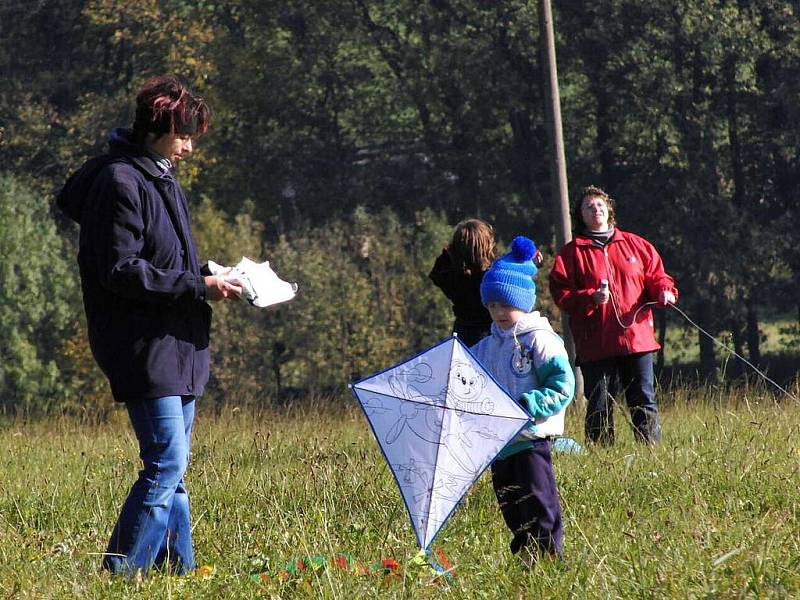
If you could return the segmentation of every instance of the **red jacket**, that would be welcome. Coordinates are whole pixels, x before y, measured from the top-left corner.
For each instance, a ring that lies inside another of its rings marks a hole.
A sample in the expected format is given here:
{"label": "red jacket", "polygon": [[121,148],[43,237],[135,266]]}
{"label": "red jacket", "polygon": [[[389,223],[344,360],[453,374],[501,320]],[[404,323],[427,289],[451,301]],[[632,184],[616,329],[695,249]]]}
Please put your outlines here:
{"label": "red jacket", "polygon": [[[662,260],[654,246],[643,238],[631,233],[617,229],[604,249],[590,239],[579,235],[559,251],[550,275],[550,289],[556,304],[570,315],[570,325],[576,345],[576,353],[579,362],[593,361],[609,357],[657,350],[661,347],[655,339],[653,317],[650,306],[636,312],[645,302],[656,301],[661,290],[668,290],[678,297],[673,278],[666,274]],[[591,296],[599,287],[602,279],[607,279],[612,297],[606,304],[596,306]]]}

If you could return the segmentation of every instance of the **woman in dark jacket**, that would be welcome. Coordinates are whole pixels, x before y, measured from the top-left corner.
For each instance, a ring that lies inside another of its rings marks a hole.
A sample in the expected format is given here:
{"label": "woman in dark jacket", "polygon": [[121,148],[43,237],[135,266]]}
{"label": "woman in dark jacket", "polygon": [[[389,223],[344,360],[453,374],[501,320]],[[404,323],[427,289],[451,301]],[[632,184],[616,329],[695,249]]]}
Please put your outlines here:
{"label": "woman in dark jacket", "polygon": [[191,230],[186,198],[174,175],[174,165],[193,151],[195,138],[208,130],[209,110],[206,104],[172,76],[150,78],[136,96],[136,118],[132,129],[114,129],[110,135],[109,153],[88,161],[69,179],[59,195],[58,205],[80,225],[79,264],[90,346],[98,364],[108,378],[114,399],[125,404],[138,441],[143,467],[126,500],[112,534],[102,566],[114,572],[132,575],[169,560],[169,568],[179,575],[195,569],[188,498],[182,477],[188,464],[195,399],[201,395],[209,376],[209,335],[211,310],[206,302],[238,297],[242,290],[219,277],[202,275]]}

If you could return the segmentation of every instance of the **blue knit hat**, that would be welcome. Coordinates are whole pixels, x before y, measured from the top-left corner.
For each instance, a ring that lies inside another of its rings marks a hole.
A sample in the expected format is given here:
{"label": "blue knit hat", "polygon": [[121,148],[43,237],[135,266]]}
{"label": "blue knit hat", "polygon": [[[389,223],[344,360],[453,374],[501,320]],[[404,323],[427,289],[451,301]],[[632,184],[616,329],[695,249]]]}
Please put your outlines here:
{"label": "blue knit hat", "polygon": [[531,312],[535,303],[536,295],[536,288],[533,279],[538,270],[533,260],[537,253],[536,247],[533,241],[523,236],[518,236],[513,240],[510,252],[495,261],[488,271],[484,274],[480,288],[482,304],[486,305],[491,302],[496,302],[510,305],[526,312]]}

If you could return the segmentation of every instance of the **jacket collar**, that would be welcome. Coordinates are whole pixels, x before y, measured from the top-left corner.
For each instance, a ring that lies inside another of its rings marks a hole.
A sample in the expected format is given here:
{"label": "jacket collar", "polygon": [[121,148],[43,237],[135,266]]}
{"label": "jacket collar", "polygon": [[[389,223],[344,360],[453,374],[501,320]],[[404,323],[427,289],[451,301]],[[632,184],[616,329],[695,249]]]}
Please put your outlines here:
{"label": "jacket collar", "polygon": [[133,141],[133,133],[131,129],[121,128],[114,128],[109,135],[109,145],[110,153],[124,155],[141,171],[153,178],[172,178],[171,171],[164,171],[157,162],[155,157],[145,149],[142,145],[138,144]]}
{"label": "jacket collar", "polygon": [[502,329],[493,323],[491,327],[491,334],[501,340],[517,337],[535,329],[540,329],[544,328],[552,330],[546,318],[543,318],[539,311],[534,311],[525,315],[511,328],[507,330]]}
{"label": "jacket collar", "polygon": [[[582,246],[595,246],[594,241],[590,238],[584,235],[579,231],[574,238],[574,244]],[[614,232],[611,238],[607,243],[611,243],[617,241],[621,238],[621,232],[619,228],[615,226]]]}

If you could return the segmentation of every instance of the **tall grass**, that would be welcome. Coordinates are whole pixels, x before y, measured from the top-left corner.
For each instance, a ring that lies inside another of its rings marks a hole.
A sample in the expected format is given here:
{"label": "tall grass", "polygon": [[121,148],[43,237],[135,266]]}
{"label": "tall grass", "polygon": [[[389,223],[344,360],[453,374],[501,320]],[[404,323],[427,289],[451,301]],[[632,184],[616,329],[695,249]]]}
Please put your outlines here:
{"label": "tall grass", "polygon": [[[392,579],[324,568],[282,581],[274,576],[291,560],[310,555],[348,554],[368,565],[389,556],[404,564],[415,554],[415,543],[399,493],[363,417],[349,399],[319,399],[283,409],[225,408],[213,413],[200,407],[188,483],[192,497],[195,541],[199,564],[214,568],[207,577],[174,578],[157,572],[139,582],[113,577],[99,570],[99,556],[138,465],[133,437],[120,409],[102,423],[61,416],[35,422],[9,421],[0,430],[0,597],[7,598],[261,598],[265,597],[392,598],[787,598],[800,597],[800,405],[778,400],[759,389],[733,390],[682,387],[662,392],[664,441],[654,448],[635,445],[621,410],[617,412],[618,444],[612,448],[554,457],[565,516],[567,569],[547,561],[526,572],[507,551],[509,536],[501,520],[487,475],[478,482],[434,543],[453,561],[457,573],[447,584],[431,583],[430,573],[406,568],[404,577]],[[582,442],[580,406],[569,410],[567,432]],[[252,571],[272,574],[270,581],[253,580]]]}

